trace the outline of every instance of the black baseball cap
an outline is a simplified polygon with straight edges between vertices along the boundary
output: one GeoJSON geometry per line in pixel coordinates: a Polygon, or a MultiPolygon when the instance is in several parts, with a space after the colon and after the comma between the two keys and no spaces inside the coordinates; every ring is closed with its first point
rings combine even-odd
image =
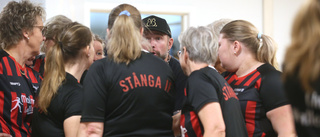
{"type": "Polygon", "coordinates": [[[168,25],[166,20],[162,18],[152,15],[147,17],[142,20],[144,24],[144,28],[147,30],[156,31],[158,31],[168,35],[171,39],[172,35],[171,37],[171,31],[169,25],[168,25]]]}

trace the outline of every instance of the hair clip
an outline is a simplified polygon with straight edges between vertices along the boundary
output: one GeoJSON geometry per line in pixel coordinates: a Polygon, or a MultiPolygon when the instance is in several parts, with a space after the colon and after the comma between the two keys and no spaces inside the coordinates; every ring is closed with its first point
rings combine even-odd
{"type": "Polygon", "coordinates": [[[124,15],[130,16],[130,12],[129,12],[126,10],[125,10],[121,12],[120,11],[119,16],[124,15]]]}

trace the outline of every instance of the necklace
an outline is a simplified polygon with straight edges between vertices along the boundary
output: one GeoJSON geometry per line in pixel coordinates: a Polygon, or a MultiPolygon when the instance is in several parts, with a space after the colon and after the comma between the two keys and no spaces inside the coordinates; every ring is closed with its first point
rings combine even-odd
{"type": "Polygon", "coordinates": [[[25,75],[25,73],[21,71],[23,70],[19,69],[20,73],[23,75],[25,75]]]}

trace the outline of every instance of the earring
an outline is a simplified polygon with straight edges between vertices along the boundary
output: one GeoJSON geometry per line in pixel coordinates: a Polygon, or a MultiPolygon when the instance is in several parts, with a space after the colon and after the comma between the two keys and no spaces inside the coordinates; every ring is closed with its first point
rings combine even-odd
{"type": "Polygon", "coordinates": [[[26,38],[29,40],[29,37],[26,38]]]}
{"type": "Polygon", "coordinates": [[[235,56],[237,53],[238,52],[234,52],[235,56]]]}

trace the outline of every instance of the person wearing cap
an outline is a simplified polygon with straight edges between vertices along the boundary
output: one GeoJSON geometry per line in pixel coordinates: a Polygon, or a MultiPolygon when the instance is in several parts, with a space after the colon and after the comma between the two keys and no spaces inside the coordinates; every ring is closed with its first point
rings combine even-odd
{"type": "Polygon", "coordinates": [[[174,105],[173,99],[174,89],[174,76],[170,67],[161,59],[153,55],[142,50],[142,41],[143,29],[141,15],[138,9],[131,5],[127,4],[120,4],[111,11],[109,16],[107,34],[108,34],[107,55],[105,58],[95,61],[88,71],[84,83],[84,94],[83,107],[80,127],[78,137],[96,136],[121,137],[142,137],[140,136],[149,137],[173,137],[172,124],[172,112],[174,105]]]}
{"type": "Polygon", "coordinates": [[[144,26],[145,30],[144,31],[144,37],[149,41],[153,51],[151,53],[155,54],[154,55],[159,57],[168,63],[172,70],[175,76],[175,89],[176,93],[175,98],[175,105],[173,113],[173,129],[175,133],[175,137],[176,136],[180,135],[180,130],[179,126],[180,122],[180,117],[181,113],[180,111],[182,108],[182,102],[184,98],[184,89],[187,77],[182,70],[179,61],[170,55],[169,52],[173,45],[173,40],[170,28],[166,20],[162,18],[152,15],[143,19],[144,26]]]}

